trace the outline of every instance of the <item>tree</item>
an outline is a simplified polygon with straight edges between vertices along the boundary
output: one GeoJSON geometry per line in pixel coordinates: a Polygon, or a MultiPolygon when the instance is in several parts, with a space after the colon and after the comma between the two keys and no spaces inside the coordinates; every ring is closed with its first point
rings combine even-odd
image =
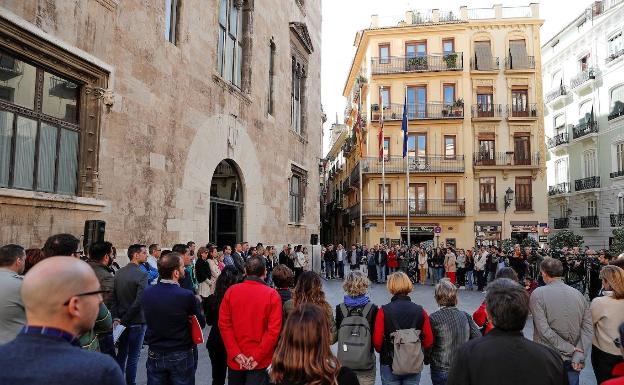
{"type": "Polygon", "coordinates": [[[575,234],[571,231],[567,230],[564,230],[551,235],[549,240],[551,249],[558,250],[564,247],[569,247],[567,248],[576,247],[581,247],[583,244],[583,237],[575,234]]]}
{"type": "Polygon", "coordinates": [[[618,227],[620,228],[615,228],[613,231],[613,242],[612,247],[613,251],[617,254],[622,253],[624,253],[624,227],[618,227]]]}

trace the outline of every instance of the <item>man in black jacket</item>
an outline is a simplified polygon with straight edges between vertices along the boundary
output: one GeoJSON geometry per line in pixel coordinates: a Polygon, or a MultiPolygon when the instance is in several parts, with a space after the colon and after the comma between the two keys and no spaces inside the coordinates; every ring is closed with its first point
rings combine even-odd
{"type": "Polygon", "coordinates": [[[243,256],[242,244],[240,243],[236,243],[234,249],[234,253],[233,251],[232,256],[234,263],[234,265],[238,270],[241,275],[245,274],[244,268],[245,262],[245,260],[243,256]]]}
{"type": "Polygon", "coordinates": [[[142,294],[148,283],[148,276],[140,267],[147,259],[148,253],[145,245],[133,244],[128,249],[129,264],[119,270],[115,276],[111,313],[114,321],[115,326],[120,324],[127,328],[118,339],[118,348],[117,361],[123,372],[125,372],[127,385],[135,385],[137,366],[146,328],[144,314],[141,306],[142,294]]]}
{"type": "Polygon", "coordinates": [[[511,279],[498,278],[489,285],[486,297],[486,310],[494,328],[484,337],[469,341],[459,348],[451,365],[447,385],[526,385],[530,384],[551,385],[567,385],[568,381],[563,362],[558,353],[543,345],[530,341],[524,337],[522,331],[529,313],[529,297],[525,289],[511,279]]]}
{"type": "Polygon", "coordinates": [[[331,245],[328,245],[328,249],[325,254],[326,278],[329,279],[334,279],[335,277],[335,264],[337,260],[337,255],[333,245],[329,244],[331,245]]]}

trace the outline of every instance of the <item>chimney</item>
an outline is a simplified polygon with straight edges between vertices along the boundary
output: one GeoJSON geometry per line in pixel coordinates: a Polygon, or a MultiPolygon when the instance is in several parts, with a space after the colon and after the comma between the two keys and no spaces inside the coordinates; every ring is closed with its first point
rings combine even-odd
{"type": "Polygon", "coordinates": [[[379,16],[375,14],[376,15],[371,15],[371,28],[378,28],[379,24],[379,16]]]}

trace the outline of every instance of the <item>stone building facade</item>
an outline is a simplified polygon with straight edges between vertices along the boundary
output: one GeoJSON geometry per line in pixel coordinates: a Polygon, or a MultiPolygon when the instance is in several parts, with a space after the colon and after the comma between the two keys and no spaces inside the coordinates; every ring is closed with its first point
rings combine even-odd
{"type": "Polygon", "coordinates": [[[51,233],[66,232],[81,236],[86,219],[106,221],[106,238],[121,248],[135,242],[155,242],[168,245],[182,241],[229,243],[236,241],[306,244],[319,229],[318,185],[322,119],[320,96],[321,6],[318,0],[214,0],[72,0],[52,2],[41,0],[6,0],[0,6],[0,245],[10,242],[39,247],[51,233]]]}

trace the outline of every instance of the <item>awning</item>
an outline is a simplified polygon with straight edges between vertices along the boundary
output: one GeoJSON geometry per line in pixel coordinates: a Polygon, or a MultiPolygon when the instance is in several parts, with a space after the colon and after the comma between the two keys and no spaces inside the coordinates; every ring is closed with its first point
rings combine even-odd
{"type": "Polygon", "coordinates": [[[511,221],[510,224],[512,226],[536,226],[538,225],[538,221],[511,221]]]}
{"type": "Polygon", "coordinates": [[[475,226],[502,226],[502,222],[500,221],[482,221],[478,222],[474,222],[475,226]]]}

